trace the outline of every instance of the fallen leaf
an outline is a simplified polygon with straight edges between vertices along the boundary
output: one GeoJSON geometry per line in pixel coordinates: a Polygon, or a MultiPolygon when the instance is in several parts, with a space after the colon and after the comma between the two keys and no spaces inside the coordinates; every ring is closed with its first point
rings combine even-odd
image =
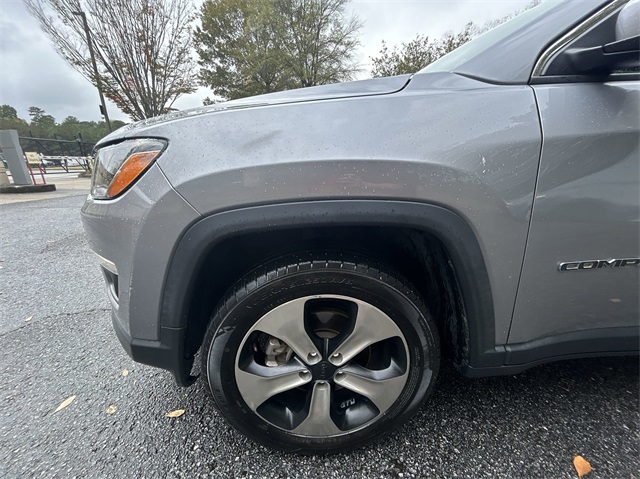
{"type": "Polygon", "coordinates": [[[72,395],[63,401],[52,413],[56,413],[64,409],[70,405],[75,399],[77,395],[72,395]]]}
{"type": "Polygon", "coordinates": [[[592,470],[590,463],[581,456],[578,455],[574,457],[573,464],[578,474],[578,477],[582,477],[590,473],[592,470]]]}
{"type": "Polygon", "coordinates": [[[105,412],[108,414],[113,414],[117,411],[117,407],[114,405],[110,405],[106,410],[105,412]]]}
{"type": "Polygon", "coordinates": [[[182,416],[185,412],[185,410],[183,409],[179,409],[175,410],[165,414],[165,417],[174,418],[176,418],[182,416]]]}
{"type": "Polygon", "coordinates": [[[33,316],[29,316],[29,317],[25,319],[25,322],[27,322],[31,320],[33,316]]]}
{"type": "Polygon", "coordinates": [[[125,377],[129,375],[129,370],[127,369],[123,369],[122,373],[122,377],[123,376],[125,377]]]}

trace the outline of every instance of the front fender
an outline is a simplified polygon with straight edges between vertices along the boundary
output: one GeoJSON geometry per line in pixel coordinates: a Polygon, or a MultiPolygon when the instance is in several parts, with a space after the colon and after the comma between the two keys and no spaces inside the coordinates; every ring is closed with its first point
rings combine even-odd
{"type": "MultiPolygon", "coordinates": [[[[205,257],[221,243],[234,237],[258,232],[267,228],[274,230],[310,226],[380,226],[410,228],[428,233],[438,238],[447,249],[456,272],[466,312],[465,318],[468,349],[461,367],[486,368],[502,365],[503,355],[495,353],[495,320],[491,288],[483,255],[473,230],[461,216],[447,209],[434,205],[400,201],[366,200],[335,200],[331,201],[313,201],[250,207],[213,214],[198,221],[187,230],[178,243],[168,269],[163,289],[160,317],[160,338],[184,337],[189,320],[190,300],[193,296],[198,269],[205,257]]],[[[180,371],[174,371],[179,383],[187,382],[192,359],[178,358],[181,362],[180,371]]]]}
{"type": "Polygon", "coordinates": [[[529,86],[491,85],[452,74],[417,74],[401,92],[365,97],[292,103],[221,112],[158,126],[147,133],[171,139],[169,148],[157,162],[173,187],[203,216],[245,207],[288,202],[353,199],[369,199],[416,202],[443,206],[463,217],[474,231],[484,257],[492,290],[496,322],[494,339],[496,344],[506,344],[523,259],[541,146],[541,132],[533,91],[529,86]]]}

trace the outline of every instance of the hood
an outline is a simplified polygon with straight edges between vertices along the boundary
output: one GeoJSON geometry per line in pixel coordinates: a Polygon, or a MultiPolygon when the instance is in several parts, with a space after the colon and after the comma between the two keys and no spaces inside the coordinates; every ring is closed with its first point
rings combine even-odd
{"type": "Polygon", "coordinates": [[[402,90],[409,82],[412,75],[407,74],[399,76],[378,78],[297,89],[261,95],[174,112],[152,118],[139,121],[125,126],[108,135],[98,142],[98,146],[120,138],[134,136],[136,131],[145,128],[172,121],[221,111],[287,103],[333,99],[363,96],[391,94],[402,90]]]}

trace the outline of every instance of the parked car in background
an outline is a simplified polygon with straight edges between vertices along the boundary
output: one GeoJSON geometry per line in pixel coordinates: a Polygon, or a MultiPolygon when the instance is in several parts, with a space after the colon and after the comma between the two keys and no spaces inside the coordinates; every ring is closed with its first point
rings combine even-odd
{"type": "Polygon", "coordinates": [[[468,377],[513,374],[549,361],[598,355],[637,354],[640,337],[639,122],[640,101],[638,0],[546,2],[470,42],[413,75],[377,79],[270,94],[172,114],[126,126],[97,144],[91,194],[82,209],[83,224],[104,272],[117,337],[134,360],[171,371],[179,385],[191,385],[194,359],[200,350],[201,373],[221,414],[240,432],[271,448],[305,453],[342,452],[383,436],[407,421],[427,399],[444,359],[468,377]]]}

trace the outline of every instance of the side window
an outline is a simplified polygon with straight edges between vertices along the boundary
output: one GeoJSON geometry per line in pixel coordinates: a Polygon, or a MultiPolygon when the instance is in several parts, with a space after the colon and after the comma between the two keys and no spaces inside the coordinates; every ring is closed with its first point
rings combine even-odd
{"type": "Polygon", "coordinates": [[[628,2],[615,1],[573,30],[551,47],[539,61],[532,78],[532,83],[546,83],[550,80],[557,81],[598,81],[606,78],[612,80],[637,79],[640,72],[640,6],[640,0],[632,0],[628,2]]]}

